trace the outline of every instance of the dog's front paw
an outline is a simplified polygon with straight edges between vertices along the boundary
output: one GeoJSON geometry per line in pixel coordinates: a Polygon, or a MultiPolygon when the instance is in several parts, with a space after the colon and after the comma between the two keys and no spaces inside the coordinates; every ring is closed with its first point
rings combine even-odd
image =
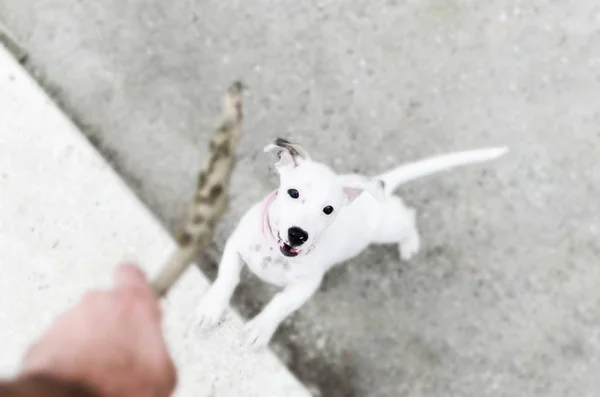
{"type": "Polygon", "coordinates": [[[270,319],[258,316],[248,322],[244,328],[244,339],[247,346],[254,350],[257,350],[267,346],[277,328],[278,323],[270,320],[270,319]]]}
{"type": "Polygon", "coordinates": [[[417,254],[420,248],[420,239],[418,234],[414,233],[413,235],[401,242],[400,241],[399,248],[400,256],[403,261],[408,261],[412,258],[417,254]]]}
{"type": "Polygon", "coordinates": [[[194,328],[208,329],[217,326],[220,322],[226,309],[228,304],[228,300],[220,294],[215,289],[211,288],[203,297],[196,310],[196,319],[193,325],[194,328]]]}

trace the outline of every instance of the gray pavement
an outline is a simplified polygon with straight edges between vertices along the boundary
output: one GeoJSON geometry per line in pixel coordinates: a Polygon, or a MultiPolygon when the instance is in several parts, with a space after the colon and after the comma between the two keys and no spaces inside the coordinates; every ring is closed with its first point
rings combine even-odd
{"type": "MultiPolygon", "coordinates": [[[[0,185],[0,337],[2,348],[0,358],[0,379],[17,375],[30,344],[38,339],[58,314],[65,310],[87,290],[107,287],[114,265],[124,260],[135,260],[151,278],[155,275],[175,246],[174,240],[93,147],[8,51],[0,44],[0,185]]],[[[243,350],[243,322],[239,315],[229,315],[219,333],[208,334],[201,338],[189,331],[190,317],[196,302],[209,286],[209,281],[195,268],[190,268],[163,301],[166,342],[178,371],[178,385],[172,397],[205,396],[234,397],[294,396],[309,397],[309,393],[272,352],[264,351],[257,354],[243,350]]]]}
{"type": "MultiPolygon", "coordinates": [[[[592,0],[536,1],[313,1],[197,2],[181,0],[77,2],[62,0],[0,0],[0,19],[29,50],[27,65],[143,200],[172,231],[182,218],[219,108],[220,94],[233,78],[241,78],[250,86],[243,154],[234,178],[233,205],[216,241],[219,248],[244,209],[274,187],[275,179],[262,147],[278,135],[301,142],[316,158],[328,161],[341,171],[379,172],[397,164],[434,153],[489,145],[508,144],[511,154],[493,163],[457,170],[406,185],[399,193],[418,208],[424,248],[411,263],[400,263],[393,247],[374,248],[330,274],[322,290],[279,331],[273,349],[303,381],[325,396],[491,396],[600,396],[600,242],[600,104],[600,6],[592,0]]],[[[255,313],[273,292],[248,276],[234,302],[244,315],[255,313]]],[[[214,263],[203,266],[208,275],[214,275],[214,263]]]]}

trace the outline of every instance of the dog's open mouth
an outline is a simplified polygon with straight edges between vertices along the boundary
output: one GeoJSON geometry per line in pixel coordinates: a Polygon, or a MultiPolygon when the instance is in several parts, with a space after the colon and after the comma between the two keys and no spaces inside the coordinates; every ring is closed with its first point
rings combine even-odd
{"type": "Polygon", "coordinates": [[[295,248],[284,242],[279,233],[277,233],[277,238],[281,253],[285,256],[290,257],[294,257],[296,256],[301,252],[295,248]]]}
{"type": "Polygon", "coordinates": [[[294,257],[298,255],[299,251],[287,244],[282,241],[279,242],[280,250],[284,256],[290,257],[294,257]]]}

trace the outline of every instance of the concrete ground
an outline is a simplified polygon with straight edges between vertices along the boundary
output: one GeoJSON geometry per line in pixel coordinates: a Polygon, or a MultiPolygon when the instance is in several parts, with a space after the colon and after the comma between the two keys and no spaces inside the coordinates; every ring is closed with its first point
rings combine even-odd
{"type": "MultiPolygon", "coordinates": [[[[125,261],[138,262],[149,277],[153,277],[176,246],[174,241],[151,213],[140,202],[122,180],[10,53],[0,44],[0,183],[0,338],[2,345],[0,360],[0,378],[14,377],[19,371],[22,358],[31,344],[40,337],[57,315],[73,305],[89,289],[108,286],[115,264],[125,261]]],[[[194,310],[195,302],[208,288],[210,282],[192,267],[173,288],[163,302],[166,341],[178,371],[178,386],[173,397],[201,396],[248,397],[282,396],[309,397],[309,393],[269,350],[256,354],[243,349],[242,318],[231,314],[220,333],[213,333],[200,338],[189,332],[190,315],[194,310]]]]}
{"type": "MultiPolygon", "coordinates": [[[[233,206],[216,241],[219,249],[242,212],[272,188],[276,181],[261,148],[278,135],[300,142],[315,156],[343,171],[378,172],[397,164],[439,152],[500,144],[510,145],[510,155],[487,165],[460,169],[406,185],[398,192],[417,208],[424,245],[422,253],[409,263],[400,263],[394,247],[377,247],[331,273],[321,291],[283,327],[272,347],[304,382],[325,396],[561,396],[596,396],[600,394],[600,274],[599,213],[600,175],[600,8],[594,0],[387,1],[231,2],[172,0],[77,2],[64,0],[0,0],[0,18],[30,51],[27,64],[142,199],[171,231],[182,218],[218,112],[221,93],[233,78],[241,78],[250,86],[244,147],[234,180],[233,206]]],[[[245,316],[256,312],[273,292],[249,276],[237,295],[235,305],[245,316]]],[[[214,276],[214,264],[202,268],[214,276]]]]}

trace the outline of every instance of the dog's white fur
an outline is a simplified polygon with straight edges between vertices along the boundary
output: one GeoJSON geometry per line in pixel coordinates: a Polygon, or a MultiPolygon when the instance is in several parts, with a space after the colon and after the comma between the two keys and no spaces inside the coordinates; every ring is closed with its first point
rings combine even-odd
{"type": "Polygon", "coordinates": [[[415,221],[415,210],[406,206],[402,199],[391,194],[398,186],[409,181],[458,166],[482,162],[498,158],[508,150],[504,147],[472,150],[436,156],[404,165],[374,178],[357,175],[339,175],[323,164],[315,161],[299,146],[279,139],[275,144],[267,146],[264,151],[276,150],[279,156],[277,167],[280,178],[280,185],[271,202],[256,203],[243,217],[226,243],[217,278],[203,297],[197,309],[196,327],[210,328],[218,324],[240,279],[240,274],[244,261],[261,280],[283,288],[260,313],[245,326],[246,342],[255,348],[267,345],[280,323],[288,316],[303,305],[317,290],[326,272],[335,265],[351,259],[372,244],[398,244],[400,257],[407,261],[419,250],[420,240],[415,221]],[[284,256],[281,246],[290,242],[286,239],[288,228],[298,226],[308,233],[308,238],[297,250],[297,257],[284,256]],[[300,196],[295,199],[288,194],[289,189],[296,189],[300,196]],[[322,209],[330,205],[335,210],[327,216],[322,209]],[[263,232],[263,219],[269,220],[266,225],[267,233],[263,232]]]}

